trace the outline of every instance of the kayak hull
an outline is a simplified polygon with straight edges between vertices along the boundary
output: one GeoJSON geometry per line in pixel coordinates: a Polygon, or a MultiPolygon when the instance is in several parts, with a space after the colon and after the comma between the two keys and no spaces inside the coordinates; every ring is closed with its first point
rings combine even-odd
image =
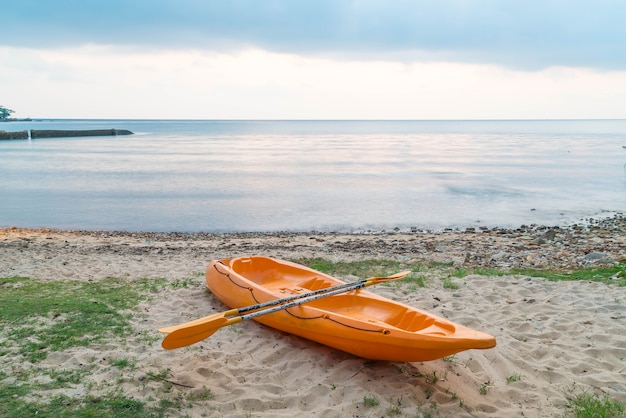
{"type": "MultiPolygon", "coordinates": [[[[287,309],[253,318],[258,322],[273,328],[317,342],[367,359],[409,362],[434,360],[470,349],[487,349],[496,346],[494,336],[471,329],[404,304],[388,299],[365,290],[353,290],[340,294],[326,297],[287,309]]],[[[230,308],[239,308],[343,284],[344,282],[325,274],[301,265],[267,257],[255,256],[211,261],[206,272],[206,283],[213,294],[230,308]]]]}

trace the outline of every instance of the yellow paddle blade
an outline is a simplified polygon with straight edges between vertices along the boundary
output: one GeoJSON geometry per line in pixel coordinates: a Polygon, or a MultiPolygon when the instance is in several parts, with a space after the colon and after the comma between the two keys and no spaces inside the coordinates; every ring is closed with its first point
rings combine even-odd
{"type": "Polygon", "coordinates": [[[170,333],[165,337],[162,343],[162,347],[168,350],[187,346],[203,340],[209,337],[222,327],[238,323],[242,321],[242,317],[239,316],[227,319],[223,317],[218,318],[211,322],[206,322],[183,328],[181,328],[170,333]]]}
{"type": "Polygon", "coordinates": [[[405,271],[399,272],[389,276],[383,277],[374,277],[366,279],[366,284],[364,285],[368,286],[380,282],[389,281],[401,279],[405,277],[411,273],[413,271],[407,270],[405,271]]]}

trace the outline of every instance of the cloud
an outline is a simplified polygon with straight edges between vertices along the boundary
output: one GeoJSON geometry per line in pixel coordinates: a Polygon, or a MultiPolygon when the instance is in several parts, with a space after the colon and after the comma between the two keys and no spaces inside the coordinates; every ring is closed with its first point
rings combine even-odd
{"type": "Polygon", "coordinates": [[[622,118],[626,93],[626,72],[601,72],[584,69],[558,67],[532,72],[513,70],[494,65],[446,63],[408,63],[381,61],[335,60],[251,49],[230,53],[199,51],[153,51],[124,55],[119,54],[114,47],[84,46],[76,48],[43,50],[0,48],[0,89],[5,104],[19,112],[16,117],[90,118],[233,119],[512,119],[559,118],[622,118]]]}
{"type": "Polygon", "coordinates": [[[325,0],[305,1],[283,0],[232,0],[226,1],[172,0],[19,0],[1,10],[0,25],[3,29],[0,45],[35,48],[75,47],[91,44],[147,49],[198,49],[208,51],[238,51],[255,48],[276,52],[359,60],[434,61],[489,63],[527,70],[535,70],[556,66],[584,67],[611,70],[626,70],[626,27],[621,19],[626,15],[626,3],[608,0],[589,1],[583,0],[506,1],[496,0],[325,0]]]}

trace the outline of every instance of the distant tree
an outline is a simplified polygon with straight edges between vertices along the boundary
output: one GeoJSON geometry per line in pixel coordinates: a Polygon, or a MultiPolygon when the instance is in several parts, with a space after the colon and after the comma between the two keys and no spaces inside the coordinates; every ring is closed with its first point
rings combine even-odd
{"type": "Polygon", "coordinates": [[[8,109],[2,106],[0,106],[0,119],[4,119],[8,118],[11,114],[15,112],[14,110],[8,109]]]}

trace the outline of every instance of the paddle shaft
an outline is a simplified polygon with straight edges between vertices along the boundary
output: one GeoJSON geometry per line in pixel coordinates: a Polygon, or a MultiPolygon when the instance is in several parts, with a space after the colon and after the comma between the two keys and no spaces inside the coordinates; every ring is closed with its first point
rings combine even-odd
{"type": "Polygon", "coordinates": [[[360,281],[351,283],[346,286],[341,285],[336,287],[335,290],[331,290],[320,294],[310,295],[307,297],[302,297],[289,303],[285,303],[275,307],[240,316],[242,320],[252,319],[264,315],[273,313],[278,311],[283,310],[320,299],[353,290],[355,290],[366,287],[366,286],[376,284],[374,279],[370,284],[366,278],[360,281]]]}
{"type": "Polygon", "coordinates": [[[313,291],[297,294],[283,298],[273,300],[245,307],[230,310],[227,316],[237,315],[243,313],[264,308],[267,307],[279,305],[295,300],[314,296],[341,289],[353,289],[353,286],[365,283],[369,281],[375,281],[383,279],[388,280],[392,280],[396,277],[404,277],[406,272],[402,272],[388,277],[373,277],[359,280],[352,282],[325,288],[323,288],[313,291]],[[230,313],[235,311],[235,313],[230,313]]]}
{"type": "Polygon", "coordinates": [[[311,297],[329,292],[336,290],[351,288],[351,286],[358,284],[365,283],[366,279],[361,279],[361,280],[354,282],[335,286],[327,288],[317,289],[319,290],[294,295],[279,299],[277,299],[237,309],[237,313],[230,315],[235,315],[268,307],[273,306],[279,305],[296,300],[304,298],[311,297]]]}

